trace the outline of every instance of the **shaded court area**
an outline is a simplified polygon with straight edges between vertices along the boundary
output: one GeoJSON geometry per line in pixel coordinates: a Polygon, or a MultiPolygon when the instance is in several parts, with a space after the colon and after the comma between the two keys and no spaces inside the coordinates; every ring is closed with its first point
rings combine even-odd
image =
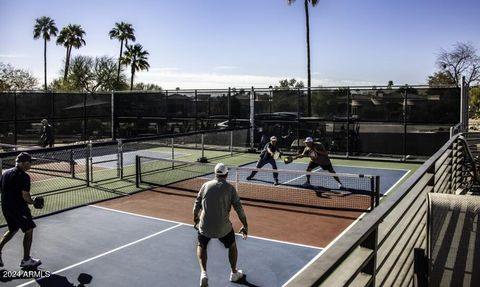
{"type": "MultiPolygon", "coordinates": [[[[125,213],[99,207],[89,206],[36,220],[39,227],[34,234],[33,256],[42,259],[43,263],[38,269],[51,272],[51,276],[38,279],[30,279],[2,278],[2,286],[193,286],[198,285],[199,270],[195,255],[196,239],[196,231],[187,224],[125,213]]],[[[209,280],[211,286],[278,286],[282,285],[320,252],[321,248],[275,241],[252,237],[245,241],[237,236],[238,247],[240,251],[238,265],[247,275],[246,279],[238,284],[230,283],[228,279],[229,273],[227,250],[216,240],[209,245],[209,280]]],[[[4,270],[19,271],[18,263],[21,258],[21,236],[16,236],[4,250],[3,257],[5,265],[4,270]]],[[[6,228],[2,228],[0,232],[4,232],[6,228]]]]}

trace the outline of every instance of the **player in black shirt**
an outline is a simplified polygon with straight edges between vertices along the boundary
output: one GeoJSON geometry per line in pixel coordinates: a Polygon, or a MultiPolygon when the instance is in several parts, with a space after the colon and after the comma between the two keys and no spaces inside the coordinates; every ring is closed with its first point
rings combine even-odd
{"type": "MultiPolygon", "coordinates": [[[[269,142],[264,146],[259,159],[256,165],[256,168],[261,168],[267,163],[271,165],[274,170],[278,169],[277,168],[276,162],[274,158],[274,154],[277,152],[281,153],[280,152],[276,144],[277,144],[277,138],[274,136],[272,136],[269,142]]],[[[278,173],[274,171],[273,175],[274,181],[274,185],[278,185],[278,173]]],[[[250,175],[246,178],[248,180],[252,180],[255,175],[258,171],[252,171],[250,175]]]]}
{"type": "Polygon", "coordinates": [[[24,233],[23,248],[24,246],[24,256],[20,264],[21,267],[35,267],[41,264],[41,261],[30,256],[30,252],[33,236],[33,230],[36,226],[33,220],[28,204],[35,203],[30,194],[31,181],[29,175],[25,172],[31,168],[32,157],[27,153],[23,152],[16,157],[16,166],[5,171],[0,177],[1,205],[3,214],[9,228],[0,241],[0,267],[3,267],[3,262],[1,258],[1,252],[5,244],[12,239],[20,228],[24,233]]]}
{"type": "Polygon", "coordinates": [[[53,147],[54,143],[53,129],[51,125],[49,124],[47,119],[43,119],[41,122],[42,124],[41,139],[40,137],[41,146],[44,147],[53,147]]]}

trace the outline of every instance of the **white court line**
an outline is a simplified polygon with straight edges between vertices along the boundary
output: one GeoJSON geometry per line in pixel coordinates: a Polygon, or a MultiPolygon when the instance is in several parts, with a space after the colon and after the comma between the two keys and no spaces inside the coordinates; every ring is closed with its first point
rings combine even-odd
{"type": "MultiPolygon", "coordinates": [[[[176,225],[168,228],[140,239],[124,245],[103,253],[85,260],[74,264],[59,270],[53,272],[50,274],[57,274],[80,265],[91,261],[107,255],[125,248],[138,243],[146,240],[163,233],[183,225],[184,224],[178,224],[176,225]]],[[[20,285],[17,285],[17,287],[22,287],[39,281],[47,277],[42,277],[38,279],[30,281],[20,285]]]]}
{"type": "MultiPolygon", "coordinates": [[[[176,224],[181,224],[187,226],[192,226],[193,228],[193,224],[189,224],[176,221],[169,220],[140,214],[123,211],[104,207],[95,205],[89,205],[89,207],[92,207],[106,210],[108,211],[120,213],[133,216],[144,218],[151,219],[159,221],[164,221],[176,224]]],[[[285,244],[314,249],[322,249],[322,247],[313,246],[296,243],[272,239],[256,236],[248,235],[248,237],[249,237],[261,240],[285,244]]],[[[237,234],[238,236],[242,236],[238,233],[237,234]]]]}
{"type": "Polygon", "coordinates": [[[383,199],[383,196],[387,195],[387,193],[388,193],[394,189],[406,176],[410,174],[411,170],[408,170],[401,178],[394,183],[395,184],[391,186],[390,189],[388,189],[382,196],[383,199]]]}
{"type": "MultiPolygon", "coordinates": [[[[282,184],[287,184],[291,182],[301,178],[304,177],[305,177],[305,175],[301,175],[297,177],[287,181],[285,182],[280,183],[282,184]]],[[[320,166],[319,168],[312,170],[312,172],[315,172],[321,169],[320,166]]]]}

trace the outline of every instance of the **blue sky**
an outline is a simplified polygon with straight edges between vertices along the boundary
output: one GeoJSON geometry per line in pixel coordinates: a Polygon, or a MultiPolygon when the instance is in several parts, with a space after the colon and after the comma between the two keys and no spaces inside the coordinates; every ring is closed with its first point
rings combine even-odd
{"type": "MultiPolygon", "coordinates": [[[[280,79],[293,78],[306,81],[305,15],[302,0],[298,0],[290,7],[285,0],[195,0],[185,1],[163,0],[94,0],[71,1],[49,0],[0,0],[0,61],[30,71],[38,77],[40,83],[43,76],[43,41],[33,39],[33,28],[36,18],[48,16],[54,19],[59,29],[69,24],[80,24],[86,32],[86,46],[73,51],[73,55],[107,56],[118,57],[120,42],[109,39],[108,32],[116,22],[124,21],[132,24],[135,29],[137,40],[149,53],[150,72],[140,72],[135,80],[155,83],[167,89],[188,88],[265,87],[277,84],[280,79]]],[[[435,61],[440,49],[451,49],[456,42],[470,42],[480,52],[480,0],[321,0],[317,6],[310,10],[312,86],[357,85],[386,85],[390,79],[396,84],[425,84],[428,76],[437,70],[435,61]]],[[[48,45],[48,80],[59,77],[66,50],[52,41],[48,45]]]]}

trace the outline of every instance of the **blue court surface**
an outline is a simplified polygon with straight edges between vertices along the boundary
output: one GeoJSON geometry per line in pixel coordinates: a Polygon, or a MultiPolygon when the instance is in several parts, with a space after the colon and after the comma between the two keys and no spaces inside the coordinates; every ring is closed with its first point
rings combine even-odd
{"type": "MultiPolygon", "coordinates": [[[[51,276],[40,279],[22,279],[2,278],[2,286],[190,286],[198,286],[200,273],[196,255],[196,232],[190,225],[120,212],[93,206],[88,206],[35,220],[38,227],[35,231],[32,249],[32,256],[41,259],[43,263],[38,270],[49,271],[51,276]]],[[[228,282],[229,274],[228,252],[218,240],[212,240],[208,247],[208,264],[209,286],[281,286],[323,250],[319,248],[250,237],[246,241],[237,236],[237,241],[239,253],[238,266],[247,275],[245,280],[238,283],[228,282]]],[[[4,270],[19,271],[19,263],[22,256],[22,235],[20,231],[6,246],[3,251],[4,270]]],[[[0,232],[4,233],[6,229],[2,228],[0,232]]]]}
{"type": "MultiPolygon", "coordinates": [[[[142,150],[138,150],[140,151],[123,152],[123,166],[135,166],[135,161],[136,155],[148,157],[168,159],[171,159],[172,153],[170,152],[154,151],[142,150]]],[[[117,154],[109,154],[107,155],[93,156],[93,163],[97,166],[105,168],[113,169],[117,169],[117,161],[118,157],[117,154]]],[[[187,155],[183,153],[174,153],[174,157],[178,159],[187,155]]]]}

